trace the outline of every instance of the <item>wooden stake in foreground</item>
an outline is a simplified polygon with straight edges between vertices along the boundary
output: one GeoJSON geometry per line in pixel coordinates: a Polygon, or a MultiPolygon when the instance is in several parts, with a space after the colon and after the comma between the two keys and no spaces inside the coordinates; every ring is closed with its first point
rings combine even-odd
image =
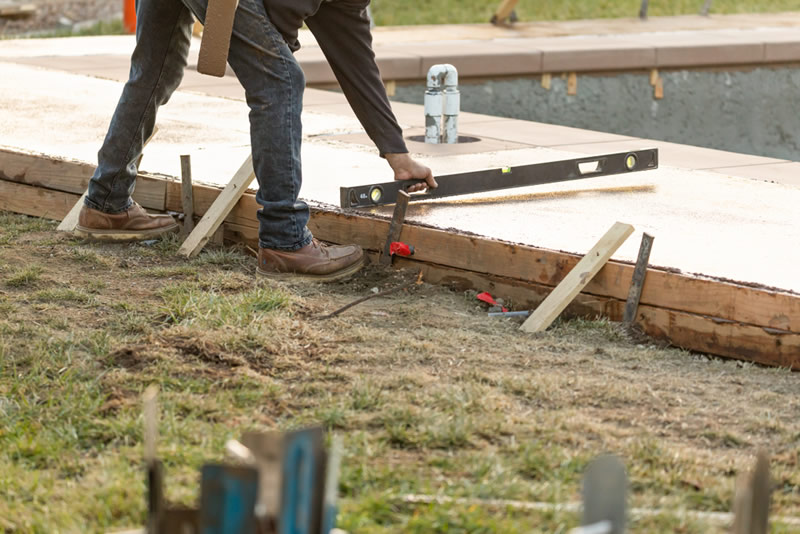
{"type": "Polygon", "coordinates": [[[182,191],[182,206],[184,214],[183,232],[185,236],[190,233],[194,228],[194,207],[191,168],[191,160],[189,155],[181,155],[181,169],[182,191]]]}
{"type": "Polygon", "coordinates": [[[521,327],[523,331],[534,333],[546,330],[558,316],[575,297],[592,279],[614,253],[634,231],[634,227],[617,221],[612,227],[567,275],[530,316],[521,327]]]}
{"type": "Polygon", "coordinates": [[[188,257],[196,256],[208,242],[246,190],[249,185],[255,177],[252,161],[252,154],[245,161],[225,188],[220,194],[179,249],[178,254],[188,257]]]}
{"type": "Polygon", "coordinates": [[[759,451],[756,463],[752,471],[741,476],[738,482],[734,500],[734,521],[732,529],[732,534],[767,534],[769,530],[769,511],[772,486],[769,467],[769,459],[765,451],[759,451]]]}

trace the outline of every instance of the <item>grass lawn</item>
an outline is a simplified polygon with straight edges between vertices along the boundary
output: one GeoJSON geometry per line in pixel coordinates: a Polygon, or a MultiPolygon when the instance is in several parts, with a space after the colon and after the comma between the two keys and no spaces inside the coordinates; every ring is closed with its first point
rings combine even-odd
{"type": "MultiPolygon", "coordinates": [[[[416,275],[371,267],[349,282],[329,285],[277,283],[254,278],[254,259],[234,249],[211,248],[194,260],[176,259],[176,238],[151,245],[92,245],[55,233],[55,222],[0,213],[0,531],[25,533],[98,532],[143,524],[145,512],[140,395],[153,382],[161,387],[160,453],[166,463],[167,497],[174,502],[193,504],[198,495],[198,469],[202,462],[221,459],[224,441],[249,429],[288,429],[319,422],[345,439],[340,526],[353,533],[493,533],[564,532],[580,520],[575,513],[521,511],[478,505],[411,505],[402,500],[406,493],[560,503],[579,500],[581,473],[590,458],[611,451],[625,459],[631,481],[631,506],[657,508],[662,514],[633,522],[631,532],[723,533],[727,528],[681,517],[675,510],[729,511],[737,473],[750,466],[759,447],[771,452],[774,481],[773,515],[800,515],[800,376],[786,371],[708,358],[629,339],[613,325],[603,321],[567,320],[541,336],[520,334],[514,320],[490,320],[472,294],[424,284],[408,293],[371,300],[327,322],[315,318],[377,288],[395,287],[416,275]]],[[[790,532],[789,526],[775,525],[772,532],[790,532]]]]}
{"type": "MultiPolygon", "coordinates": [[[[502,0],[496,0],[372,0],[372,12],[378,25],[400,25],[462,23],[478,23],[488,21],[502,0]]],[[[521,21],[538,21],[629,17],[638,16],[641,0],[596,1],[592,0],[569,0],[559,1],[521,0],[516,10],[521,21]]],[[[800,0],[770,0],[756,1],[734,0],[713,0],[711,13],[718,14],[795,11],[800,10],[800,0]]],[[[652,0],[649,5],[650,16],[698,14],[703,4],[703,0],[652,0]]]]}

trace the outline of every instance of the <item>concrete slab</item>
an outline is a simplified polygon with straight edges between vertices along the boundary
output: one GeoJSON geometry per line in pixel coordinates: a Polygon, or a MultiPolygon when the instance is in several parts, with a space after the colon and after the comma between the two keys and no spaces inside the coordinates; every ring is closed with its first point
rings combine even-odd
{"type": "MultiPolygon", "coordinates": [[[[796,205],[800,205],[800,188],[692,170],[701,166],[718,169],[781,165],[785,162],[645,140],[617,140],[561,146],[557,149],[526,146],[510,150],[500,147],[474,154],[445,153],[419,156],[439,174],[537,162],[631,149],[655,144],[663,147],[660,170],[627,175],[414,205],[409,210],[409,220],[423,224],[576,253],[585,252],[618,219],[657,236],[651,260],[655,264],[701,274],[800,291],[800,278],[795,267],[800,261],[800,247],[786,245],[800,242],[796,205]]],[[[4,119],[0,126],[0,144],[93,162],[122,87],[122,83],[7,63],[0,65],[5,75],[0,81],[0,97],[4,119]]],[[[196,181],[224,185],[250,150],[246,107],[242,102],[179,91],[159,115],[159,133],[146,152],[143,169],[178,176],[180,153],[192,153],[196,181]]],[[[391,180],[391,170],[370,146],[342,142],[349,134],[362,132],[352,116],[332,114],[324,103],[304,113],[306,140],[303,155],[305,180],[301,196],[317,203],[336,204],[339,186],[363,184],[391,180]]],[[[503,141],[501,120],[476,115],[471,123],[477,133],[481,124],[493,123],[494,137],[503,141]]],[[[639,239],[634,235],[614,257],[634,260],[639,239]]],[[[405,105],[404,113],[415,111],[422,118],[421,107],[405,105]]],[[[507,121],[509,135],[519,125],[518,121],[507,121]]],[[[388,209],[375,210],[388,216],[388,209]]]]}

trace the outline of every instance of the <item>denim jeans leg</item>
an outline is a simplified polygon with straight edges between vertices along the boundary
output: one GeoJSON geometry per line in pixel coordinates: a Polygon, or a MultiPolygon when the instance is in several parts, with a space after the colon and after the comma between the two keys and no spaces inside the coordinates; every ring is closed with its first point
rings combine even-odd
{"type": "MultiPolygon", "coordinates": [[[[262,0],[240,0],[235,17],[228,61],[245,90],[249,113],[253,162],[259,188],[256,199],[262,208],[258,213],[260,225],[259,242],[262,248],[296,250],[310,243],[313,237],[306,226],[309,218],[309,207],[298,198],[302,181],[301,156],[302,128],[301,123],[302,103],[305,81],[303,72],[283,38],[269,19],[262,0]]],[[[189,7],[201,20],[205,20],[207,0],[184,0],[189,7]]]]}
{"type": "Polygon", "coordinates": [[[89,184],[88,194],[85,202],[88,207],[109,213],[125,212],[130,206],[137,173],[137,162],[141,154],[145,140],[151,136],[154,129],[157,109],[168,101],[182,79],[187,62],[193,19],[191,13],[180,0],[137,0],[137,43],[132,55],[129,79],[124,88],[103,144],[98,154],[98,166],[89,184]]]}

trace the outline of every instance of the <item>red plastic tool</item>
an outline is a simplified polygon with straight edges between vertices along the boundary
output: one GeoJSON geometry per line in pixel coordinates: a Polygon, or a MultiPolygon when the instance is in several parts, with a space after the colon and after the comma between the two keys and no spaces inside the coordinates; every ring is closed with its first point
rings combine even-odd
{"type": "Polygon", "coordinates": [[[412,256],[414,253],[414,247],[401,242],[392,242],[390,245],[390,255],[407,256],[412,256]]]}
{"type": "MultiPolygon", "coordinates": [[[[492,306],[500,306],[488,292],[484,292],[477,295],[476,296],[477,299],[489,304],[492,306]]],[[[508,308],[502,307],[502,312],[508,312],[508,308]]]]}

